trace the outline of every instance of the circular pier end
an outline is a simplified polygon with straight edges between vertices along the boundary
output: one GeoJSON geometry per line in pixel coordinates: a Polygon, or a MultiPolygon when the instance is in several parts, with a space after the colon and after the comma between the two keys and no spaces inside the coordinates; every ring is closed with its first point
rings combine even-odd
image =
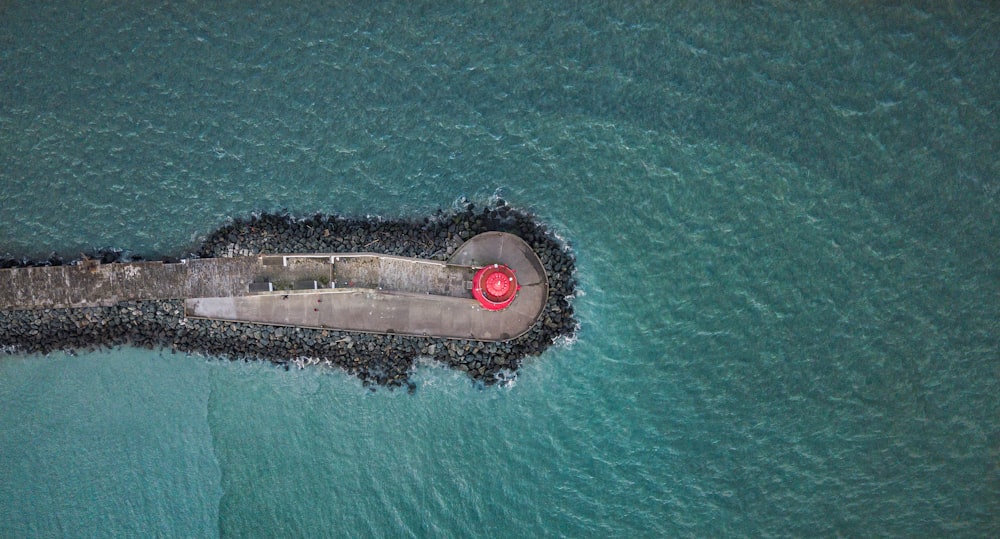
{"type": "Polygon", "coordinates": [[[486,310],[497,311],[507,308],[513,301],[519,289],[515,273],[505,265],[493,264],[477,271],[473,279],[473,295],[486,310]]]}

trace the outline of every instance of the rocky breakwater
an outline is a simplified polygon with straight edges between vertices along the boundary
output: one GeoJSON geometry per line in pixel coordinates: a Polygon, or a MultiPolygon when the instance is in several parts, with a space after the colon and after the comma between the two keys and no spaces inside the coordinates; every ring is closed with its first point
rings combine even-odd
{"type": "MultiPolygon", "coordinates": [[[[443,212],[418,220],[394,220],[317,215],[303,219],[284,214],[263,214],[233,221],[210,234],[200,247],[199,257],[220,257],[286,252],[369,252],[445,260],[469,237],[492,230],[512,233],[524,239],[538,255],[548,276],[549,296],[542,317],[528,333],[508,342],[492,342],[384,335],[184,318],[182,300],[125,301],[114,306],[64,309],[0,311],[0,346],[10,353],[39,353],[127,345],[209,355],[241,360],[267,360],[287,368],[291,366],[322,365],[341,368],[370,385],[414,388],[409,378],[419,357],[431,358],[467,373],[473,380],[488,385],[512,379],[526,357],[538,355],[559,339],[570,338],[577,329],[571,302],[575,292],[574,261],[571,251],[534,218],[501,202],[479,209],[470,204],[460,211],[443,212]]],[[[8,259],[1,261],[4,265],[37,265],[47,263],[8,259]]]]}

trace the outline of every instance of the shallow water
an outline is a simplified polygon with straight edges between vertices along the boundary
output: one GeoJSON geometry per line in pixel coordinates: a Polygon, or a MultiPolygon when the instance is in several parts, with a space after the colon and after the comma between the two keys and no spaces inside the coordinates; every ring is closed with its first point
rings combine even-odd
{"type": "Polygon", "coordinates": [[[143,6],[85,3],[1,7],[0,88],[0,242],[9,255],[48,256],[113,245],[143,254],[184,253],[225,218],[260,210],[416,217],[467,198],[481,204],[496,196],[533,211],[570,243],[577,257],[579,336],[527,363],[512,387],[479,390],[460,373],[427,363],[416,372],[417,393],[368,391],[346,374],[318,369],[294,370],[132,349],[0,359],[0,536],[339,536],[1000,536],[998,300],[998,49],[999,11],[988,4],[829,7],[822,3],[749,3],[701,8],[667,3],[608,8],[601,3],[335,6],[143,6]]]}

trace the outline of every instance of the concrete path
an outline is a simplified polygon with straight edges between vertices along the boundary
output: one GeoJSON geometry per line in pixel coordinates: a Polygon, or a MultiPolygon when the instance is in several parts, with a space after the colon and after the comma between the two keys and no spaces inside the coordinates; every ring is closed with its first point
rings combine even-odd
{"type": "Polygon", "coordinates": [[[122,301],[136,300],[179,299],[190,297],[239,295],[248,293],[247,283],[252,282],[260,271],[260,264],[256,257],[196,259],[170,264],[159,262],[138,262],[118,264],[100,264],[95,261],[79,265],[0,269],[0,310],[18,310],[110,306],[122,301]]]}
{"type": "Polygon", "coordinates": [[[493,341],[507,340],[526,332],[534,321],[511,313],[500,318],[482,308],[474,299],[361,289],[343,289],[306,293],[272,294],[238,297],[212,298],[198,298],[187,300],[185,306],[188,316],[301,327],[338,329],[352,331],[493,341]]]}
{"type": "MultiPolygon", "coordinates": [[[[335,255],[334,275],[338,275],[338,264],[349,263],[343,275],[355,275],[354,287],[307,291],[272,292],[253,295],[189,299],[185,301],[186,315],[192,317],[253,322],[277,325],[489,341],[504,341],[523,335],[535,324],[544,309],[548,295],[547,279],[541,261],[524,241],[510,234],[489,232],[470,239],[458,249],[448,263],[372,255],[335,255]],[[466,287],[457,285],[454,279],[471,280],[474,266],[483,266],[499,262],[515,270],[521,288],[511,305],[503,311],[489,311],[481,307],[466,287]],[[365,264],[376,265],[367,269],[357,267],[365,264]]],[[[342,286],[341,279],[337,278],[337,287],[342,286]]]]}
{"type": "Polygon", "coordinates": [[[509,340],[527,332],[539,318],[548,299],[548,284],[542,264],[530,247],[519,237],[497,231],[476,235],[461,246],[447,262],[365,253],[317,254],[280,254],[245,257],[186,260],[180,263],[143,262],[101,265],[93,261],[83,265],[0,270],[0,310],[42,309],[106,306],[129,300],[184,299],[187,316],[280,325],[493,341],[509,340]],[[476,268],[495,263],[505,264],[515,271],[521,289],[508,309],[488,312],[472,297],[470,287],[476,268]],[[251,292],[251,283],[269,283],[274,292],[251,292]],[[302,290],[303,284],[315,283],[316,289],[302,290]]]}

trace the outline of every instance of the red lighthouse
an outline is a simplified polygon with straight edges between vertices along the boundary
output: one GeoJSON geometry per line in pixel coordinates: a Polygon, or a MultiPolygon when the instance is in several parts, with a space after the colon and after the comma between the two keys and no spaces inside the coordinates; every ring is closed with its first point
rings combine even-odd
{"type": "Polygon", "coordinates": [[[520,287],[519,286],[514,271],[506,266],[498,264],[494,264],[482,268],[474,274],[472,292],[475,297],[485,309],[496,311],[504,309],[510,305],[520,287]]]}

